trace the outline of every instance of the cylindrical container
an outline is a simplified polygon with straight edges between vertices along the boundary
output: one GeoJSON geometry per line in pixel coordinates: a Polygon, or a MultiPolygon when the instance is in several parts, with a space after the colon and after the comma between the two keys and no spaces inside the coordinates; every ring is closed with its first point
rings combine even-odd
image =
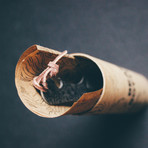
{"type": "Polygon", "coordinates": [[[80,53],[68,54],[59,61],[58,64],[61,67],[59,73],[60,76],[67,79],[75,79],[80,75],[77,72],[77,67],[79,67],[79,71],[83,71],[85,74],[89,73],[87,77],[90,77],[90,81],[92,81],[94,85],[96,85],[98,89],[94,91],[85,93],[79,98],[70,105],[51,105],[44,101],[42,97],[38,91],[33,87],[32,82],[33,78],[41,73],[46,67],[49,61],[52,61],[60,52],[37,45],[33,45],[24,52],[17,63],[15,75],[15,80],[16,86],[19,96],[26,107],[33,112],[38,115],[44,117],[57,117],[62,115],[71,114],[80,114],[78,115],[87,114],[97,114],[122,113],[133,112],[137,111],[148,104],[148,80],[142,75],[132,71],[115,65],[110,63],[88,55],[80,53]],[[68,70],[69,75],[64,76],[68,70]]]}

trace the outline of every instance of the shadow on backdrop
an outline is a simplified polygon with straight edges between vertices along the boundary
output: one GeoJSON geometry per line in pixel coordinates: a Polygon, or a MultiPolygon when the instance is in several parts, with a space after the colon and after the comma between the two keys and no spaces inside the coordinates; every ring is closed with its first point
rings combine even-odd
{"type": "Polygon", "coordinates": [[[91,117],[87,126],[85,125],[82,127],[85,132],[81,133],[78,139],[70,141],[66,144],[70,145],[70,147],[86,147],[84,148],[91,147],[106,148],[110,147],[114,148],[117,147],[124,148],[128,146],[131,147],[138,147],[138,145],[139,141],[135,141],[135,139],[142,135],[141,134],[145,129],[144,125],[141,125],[144,117],[146,116],[146,109],[144,109],[139,112],[134,114],[112,115],[95,115],[91,117]]]}

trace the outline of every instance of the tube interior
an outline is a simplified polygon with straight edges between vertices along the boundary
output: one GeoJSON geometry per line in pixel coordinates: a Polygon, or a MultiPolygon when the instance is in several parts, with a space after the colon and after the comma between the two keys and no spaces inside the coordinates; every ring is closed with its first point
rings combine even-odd
{"type": "MultiPolygon", "coordinates": [[[[48,91],[45,93],[41,92],[41,95],[43,99],[47,103],[51,105],[66,106],[73,106],[71,105],[75,102],[85,93],[96,91],[102,88],[103,88],[103,81],[102,74],[98,66],[92,61],[86,58],[82,57],[77,57],[76,55],[76,62],[77,62],[76,66],[71,69],[68,68],[60,69],[60,71],[56,79],[58,80],[55,81],[60,81],[58,82],[63,84],[61,88],[58,88],[56,82],[53,80],[49,79],[47,83],[48,83],[48,91]]],[[[59,65],[60,67],[60,62],[59,65]]]]}

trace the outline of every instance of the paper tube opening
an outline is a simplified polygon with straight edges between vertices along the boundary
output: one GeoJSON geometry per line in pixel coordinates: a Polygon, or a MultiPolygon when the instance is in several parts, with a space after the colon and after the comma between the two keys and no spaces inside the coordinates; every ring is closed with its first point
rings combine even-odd
{"type": "MultiPolygon", "coordinates": [[[[102,91],[97,91],[100,90],[103,86],[103,80],[101,71],[95,63],[89,59],[85,57],[76,56],[75,58],[71,56],[67,55],[61,60],[60,60],[58,64],[60,65],[60,71],[58,75],[65,83],[64,86],[68,83],[76,84],[80,82],[80,78],[84,77],[85,79],[85,84],[87,85],[91,85],[88,87],[92,87],[94,88],[84,89],[83,92],[81,86],[80,88],[75,86],[74,88],[78,89],[80,93],[78,95],[78,92],[73,92],[73,97],[71,94],[71,102],[69,103],[66,102],[65,104],[59,102],[58,104],[52,105],[46,100],[46,101],[42,98],[41,94],[33,87],[32,82],[33,77],[37,75],[46,67],[47,63],[55,58],[59,52],[52,50],[43,48],[40,46],[35,45],[31,47],[26,51],[32,50],[30,51],[34,51],[28,54],[30,55],[24,57],[24,59],[19,60],[19,62],[16,69],[16,85],[18,92],[19,95],[22,101],[28,109],[40,116],[47,117],[55,117],[60,116],[64,114],[77,114],[86,112],[90,110],[97,102],[99,98],[102,91]],[[82,103],[84,100],[87,102],[86,104],[82,103]],[[82,105],[82,109],[80,109],[79,105],[82,105]]],[[[62,93],[58,94],[58,90],[55,94],[55,96],[59,94],[58,98],[62,97],[62,93]]],[[[64,88],[60,89],[59,88],[59,93],[62,89],[64,88]]],[[[54,89],[53,92],[54,94],[54,89]]]]}

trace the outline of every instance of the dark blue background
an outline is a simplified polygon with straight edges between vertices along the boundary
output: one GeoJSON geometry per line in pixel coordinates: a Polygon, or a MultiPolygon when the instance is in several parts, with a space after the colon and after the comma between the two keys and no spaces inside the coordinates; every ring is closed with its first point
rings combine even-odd
{"type": "Polygon", "coordinates": [[[134,115],[109,115],[87,116],[66,116],[53,119],[48,119],[39,117],[29,111],[22,103],[18,97],[14,82],[14,77],[15,67],[18,60],[23,51],[33,44],[37,44],[62,51],[66,49],[71,53],[76,52],[83,52],[102,59],[130,69],[134,70],[143,74],[148,77],[148,0],[131,0],[111,0],[107,1],[103,0],[58,0],[32,0],[16,1],[0,0],[0,47],[0,83],[1,81],[0,90],[0,147],[3,148],[13,148],[11,147],[28,148],[67,148],[82,147],[87,148],[91,147],[106,148],[110,147],[113,148],[148,148],[148,110],[139,113],[134,115]]]}

